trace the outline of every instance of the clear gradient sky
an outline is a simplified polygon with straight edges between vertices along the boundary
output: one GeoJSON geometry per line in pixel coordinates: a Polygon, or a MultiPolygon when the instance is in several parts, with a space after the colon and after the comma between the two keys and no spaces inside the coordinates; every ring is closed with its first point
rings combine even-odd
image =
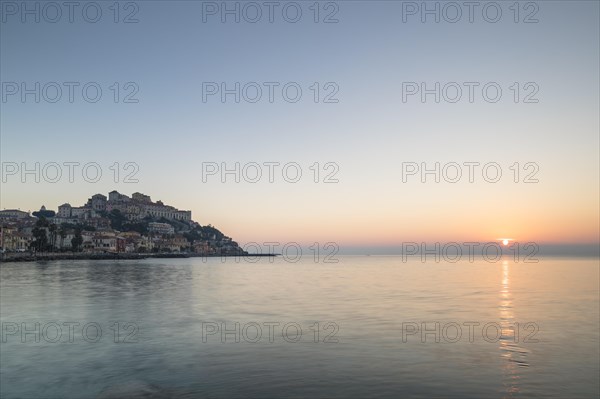
{"type": "MultiPolygon", "coordinates": [[[[101,1],[104,17],[96,24],[86,22],[76,10],[74,24],[65,16],[57,23],[25,21],[4,12],[0,30],[0,77],[2,82],[99,82],[104,97],[96,103],[84,102],[77,90],[73,104],[64,99],[56,103],[9,96],[1,105],[1,157],[3,163],[98,162],[103,168],[103,179],[90,184],[77,175],[73,184],[64,177],[57,183],[26,181],[12,175],[2,184],[1,207],[35,211],[43,204],[52,209],[65,202],[81,206],[94,192],[106,194],[113,189],[129,195],[137,190],[181,209],[192,209],[194,221],[216,226],[241,243],[256,241],[336,242],[340,245],[392,245],[405,241],[488,241],[502,236],[541,243],[599,243],[599,1],[538,1],[537,23],[515,23],[508,2],[500,2],[504,14],[498,23],[485,22],[478,8],[471,24],[466,16],[456,23],[421,23],[419,14],[402,21],[402,1],[338,1],[337,23],[314,23],[310,2],[298,1],[304,13],[299,23],[285,22],[278,7],[272,24],[265,15],[258,23],[220,21],[218,14],[204,21],[201,1],[138,1],[137,24],[113,23],[109,2],[101,1]],[[202,82],[299,82],[304,96],[296,103],[286,103],[277,94],[274,103],[222,102],[216,97],[202,101],[202,82]],[[501,164],[504,176],[498,184],[487,183],[477,173],[474,183],[420,182],[418,175],[402,182],[402,162],[472,162],[501,164]],[[222,182],[214,176],[202,181],[202,162],[271,162],[299,162],[304,173],[300,182],[292,185],[276,174],[275,182],[222,182]],[[498,103],[485,102],[477,91],[474,103],[421,102],[417,96],[402,102],[402,82],[497,82],[504,90],[498,103]],[[314,162],[339,164],[338,184],[313,183],[310,167],[314,162]],[[114,183],[108,167],[115,162],[139,164],[138,183],[114,183]],[[514,183],[509,166],[515,162],[539,164],[538,183],[514,183]],[[314,103],[309,86],[314,82],[336,82],[338,103],[314,103]],[[538,103],[514,103],[509,87],[515,82],[536,82],[538,103]],[[113,103],[110,84],[136,82],[138,103],[113,103]]],[[[335,8],[321,9],[320,20],[335,8]]],[[[521,19],[532,10],[521,10],[521,19]]]]}

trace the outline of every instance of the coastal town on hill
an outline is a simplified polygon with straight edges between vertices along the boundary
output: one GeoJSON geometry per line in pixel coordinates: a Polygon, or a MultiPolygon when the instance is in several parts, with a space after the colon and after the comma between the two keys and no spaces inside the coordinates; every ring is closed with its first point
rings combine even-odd
{"type": "Polygon", "coordinates": [[[130,197],[113,190],[106,196],[102,194],[95,194],[82,206],[71,206],[68,202],[59,206],[57,211],[49,210],[43,205],[40,210],[31,213],[15,209],[0,210],[0,246],[4,260],[17,259],[29,256],[42,256],[52,254],[76,254],[80,257],[90,257],[107,255],[204,256],[226,256],[246,254],[232,238],[226,236],[212,225],[202,226],[193,220],[190,210],[180,210],[161,201],[153,202],[150,196],[137,192],[130,197]]]}

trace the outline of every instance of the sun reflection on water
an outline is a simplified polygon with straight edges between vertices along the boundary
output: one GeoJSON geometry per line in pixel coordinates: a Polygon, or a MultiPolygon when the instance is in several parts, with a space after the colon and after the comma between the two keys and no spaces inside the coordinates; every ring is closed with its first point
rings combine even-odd
{"type": "Polygon", "coordinates": [[[508,260],[502,261],[502,278],[499,307],[500,311],[500,323],[502,330],[502,334],[500,340],[500,350],[501,356],[506,362],[503,368],[504,374],[505,397],[513,397],[517,395],[519,391],[519,381],[521,377],[519,369],[522,367],[528,367],[529,365],[526,360],[527,351],[519,345],[519,327],[516,323],[513,308],[513,295],[510,288],[510,266],[508,260]]]}

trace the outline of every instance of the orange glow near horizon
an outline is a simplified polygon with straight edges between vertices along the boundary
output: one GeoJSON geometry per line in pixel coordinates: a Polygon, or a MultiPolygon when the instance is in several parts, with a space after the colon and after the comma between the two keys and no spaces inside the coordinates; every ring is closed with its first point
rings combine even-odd
{"type": "Polygon", "coordinates": [[[129,196],[136,191],[150,195],[154,201],[161,199],[168,205],[191,210],[193,219],[202,225],[211,224],[239,243],[260,242],[294,242],[305,244],[334,242],[341,246],[359,246],[390,247],[400,245],[404,242],[430,243],[469,242],[510,242],[548,244],[595,244],[600,242],[598,205],[595,196],[584,196],[565,191],[559,195],[552,195],[552,189],[542,185],[529,187],[541,192],[515,202],[510,202],[514,186],[488,194],[478,189],[469,194],[474,202],[467,202],[460,191],[440,197],[435,187],[386,187],[387,195],[373,195],[379,191],[374,187],[357,191],[345,186],[327,186],[328,191],[315,190],[313,186],[295,188],[294,195],[284,195],[289,187],[266,186],[249,192],[245,185],[226,186],[220,184],[205,188],[192,187],[183,195],[181,189],[166,182],[159,186],[115,187],[112,183],[105,187],[49,186],[40,194],[39,187],[24,185],[20,191],[2,190],[2,207],[36,211],[42,204],[52,211],[65,202],[80,206],[92,195],[99,192],[105,194],[114,189],[129,196]]]}

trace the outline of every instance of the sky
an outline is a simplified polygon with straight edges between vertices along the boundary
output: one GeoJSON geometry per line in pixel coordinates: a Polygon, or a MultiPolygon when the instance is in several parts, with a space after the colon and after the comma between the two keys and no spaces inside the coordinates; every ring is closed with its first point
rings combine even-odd
{"type": "Polygon", "coordinates": [[[341,1],[252,2],[150,1],[120,2],[116,8],[113,1],[82,2],[71,11],[61,3],[2,1],[0,30],[1,130],[2,189],[0,195],[1,209],[37,210],[42,205],[52,209],[65,202],[81,206],[91,195],[116,190],[125,194],[140,192],[179,208],[191,210],[194,221],[215,226],[239,242],[335,242],[342,246],[393,246],[403,242],[491,241],[504,237],[546,244],[598,244],[599,240],[599,130],[599,1],[577,1],[481,2],[471,11],[461,2],[341,1]],[[421,175],[422,169],[434,169],[439,162],[439,183],[434,174],[421,175]],[[67,163],[79,163],[70,182],[67,163]],[[423,13],[424,7],[439,11],[439,15],[423,13]],[[238,162],[239,174],[220,172],[234,169],[238,162]],[[457,164],[462,176],[455,181],[457,164]],[[474,165],[471,182],[468,165],[474,165]],[[55,164],[62,168],[57,178],[55,164]],[[21,175],[24,168],[35,172],[21,175]]]}

